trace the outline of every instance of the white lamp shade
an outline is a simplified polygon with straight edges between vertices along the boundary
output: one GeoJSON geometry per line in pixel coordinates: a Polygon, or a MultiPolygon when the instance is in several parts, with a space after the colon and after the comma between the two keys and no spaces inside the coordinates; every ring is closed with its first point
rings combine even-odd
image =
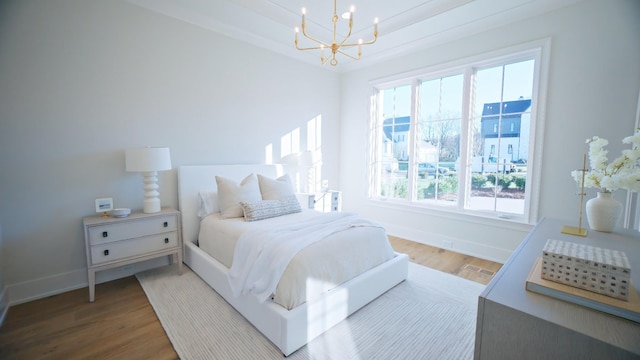
{"type": "Polygon", "coordinates": [[[281,163],[287,165],[299,167],[309,167],[318,164],[322,159],[322,155],[320,151],[314,151],[308,150],[303,152],[293,153],[289,154],[281,158],[281,163]]]}
{"type": "Polygon", "coordinates": [[[283,164],[293,166],[298,166],[298,165],[300,161],[299,157],[299,153],[291,153],[281,158],[280,161],[283,164]]]}
{"type": "Polygon", "coordinates": [[[298,165],[302,167],[310,167],[316,165],[321,162],[322,158],[321,156],[321,152],[317,151],[312,151],[308,150],[300,153],[299,154],[299,163],[298,165]]]}
{"type": "Polygon", "coordinates": [[[300,152],[291,153],[281,158],[280,162],[290,168],[289,170],[293,172],[295,170],[296,191],[303,191],[304,193],[308,193],[314,189],[314,179],[320,171],[317,167],[321,166],[322,158],[322,153],[318,150],[308,150],[300,152]]]}
{"type": "Polygon", "coordinates": [[[170,149],[166,147],[147,147],[145,148],[141,148],[127,149],[125,155],[126,171],[135,172],[146,172],[167,170],[171,169],[170,149]]]}

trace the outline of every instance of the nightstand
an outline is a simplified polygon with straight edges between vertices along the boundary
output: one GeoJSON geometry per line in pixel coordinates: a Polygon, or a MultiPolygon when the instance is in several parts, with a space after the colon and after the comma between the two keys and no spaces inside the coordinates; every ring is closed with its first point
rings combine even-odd
{"type": "Polygon", "coordinates": [[[95,272],[164,256],[172,255],[172,261],[178,264],[179,272],[182,273],[182,242],[180,228],[180,212],[174,209],[166,208],[159,212],[151,214],[135,213],[123,218],[93,216],[83,218],[88,272],[89,294],[89,301],[93,302],[95,298],[95,272]]]}
{"type": "Polygon", "coordinates": [[[330,190],[325,191],[325,192],[317,194],[314,199],[315,203],[314,208],[319,211],[324,212],[341,211],[342,206],[341,195],[341,191],[330,190]]]}

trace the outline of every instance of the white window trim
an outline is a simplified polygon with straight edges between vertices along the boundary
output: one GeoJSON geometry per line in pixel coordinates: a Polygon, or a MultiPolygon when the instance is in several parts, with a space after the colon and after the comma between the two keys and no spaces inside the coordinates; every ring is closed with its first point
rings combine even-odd
{"type": "MultiPolygon", "coordinates": [[[[439,75],[446,76],[458,69],[462,72],[467,72],[471,63],[475,69],[485,66],[492,66],[497,62],[504,62],[532,55],[536,57],[535,68],[535,73],[540,74],[534,80],[532,94],[532,99],[537,105],[532,107],[531,118],[531,133],[535,135],[530,139],[529,149],[532,149],[528,162],[535,171],[527,171],[527,190],[525,200],[525,210],[523,215],[509,214],[494,212],[464,210],[389,198],[373,198],[368,186],[368,203],[374,205],[381,205],[385,204],[400,209],[420,209],[436,215],[457,218],[478,217],[522,224],[534,224],[538,221],[539,213],[540,190],[546,105],[550,60],[551,38],[545,38],[501,49],[420,69],[370,81],[374,95],[378,93],[378,89],[395,87],[408,84],[408,79],[431,78],[439,75]]],[[[377,150],[381,150],[377,143],[374,129],[370,127],[369,155],[373,156],[371,147],[375,146],[377,150]]],[[[468,145],[465,140],[461,145],[460,163],[466,163],[468,145]]],[[[471,85],[469,81],[465,81],[463,102],[470,101],[468,89],[471,85]]],[[[469,139],[468,130],[464,126],[461,130],[462,138],[469,139]]],[[[378,107],[371,106],[373,116],[378,107]]],[[[370,176],[374,175],[375,169],[369,169],[370,176]]],[[[412,181],[410,177],[408,186],[412,186],[412,181]]],[[[469,74],[465,73],[466,78],[470,80],[469,74]]],[[[411,81],[411,85],[415,87],[415,81],[411,81]]],[[[461,114],[466,117],[470,114],[461,114]]],[[[370,161],[368,166],[374,162],[370,161]]]]}
{"type": "MultiPolygon", "coordinates": [[[[640,202],[638,198],[639,193],[627,190],[626,202],[625,204],[623,221],[624,227],[629,229],[640,230],[640,202]]],[[[636,118],[635,125],[633,131],[635,132],[640,126],[640,94],[639,92],[636,114],[636,118]]]]}

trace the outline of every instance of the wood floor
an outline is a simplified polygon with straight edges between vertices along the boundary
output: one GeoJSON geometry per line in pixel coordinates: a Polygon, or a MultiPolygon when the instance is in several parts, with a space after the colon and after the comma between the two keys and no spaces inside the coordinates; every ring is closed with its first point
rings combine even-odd
{"type": "MultiPolygon", "coordinates": [[[[95,303],[88,303],[88,288],[80,289],[11,307],[0,331],[0,359],[179,359],[136,278],[133,276],[97,285],[95,303]]],[[[501,264],[479,259],[397,238],[389,237],[394,250],[409,254],[411,261],[445,272],[484,284],[488,283],[501,264]]]]}
{"type": "Polygon", "coordinates": [[[390,241],[392,246],[396,252],[408,254],[411,262],[419,264],[486,285],[499,270],[502,264],[442,249],[395,237],[389,236],[390,241]]]}

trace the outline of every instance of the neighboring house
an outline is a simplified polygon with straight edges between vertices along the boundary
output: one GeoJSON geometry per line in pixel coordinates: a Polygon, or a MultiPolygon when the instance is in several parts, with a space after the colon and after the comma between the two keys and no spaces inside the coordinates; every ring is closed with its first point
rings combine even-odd
{"type": "Polygon", "coordinates": [[[384,134],[384,144],[385,142],[384,150],[386,154],[393,154],[393,157],[400,161],[408,161],[408,146],[409,144],[408,139],[410,124],[410,116],[403,116],[405,117],[389,118],[384,120],[383,128],[384,134]]]}
{"type": "MultiPolygon", "coordinates": [[[[383,125],[384,133],[384,137],[383,141],[385,142],[384,150],[386,154],[393,154],[393,158],[401,162],[405,162],[409,160],[408,148],[409,146],[409,138],[410,116],[385,119],[383,125]]],[[[438,150],[436,146],[426,141],[421,141],[418,147],[417,162],[422,163],[436,163],[438,160],[438,150]]]]}
{"type": "Polygon", "coordinates": [[[486,157],[494,157],[500,159],[507,159],[508,161],[527,160],[528,154],[528,149],[530,113],[531,99],[521,100],[503,102],[501,108],[500,103],[485,103],[483,109],[481,123],[482,153],[476,155],[483,155],[486,157]]]}
{"type": "MultiPolygon", "coordinates": [[[[407,162],[409,159],[409,126],[410,116],[401,116],[403,117],[385,119],[383,127],[384,129],[384,148],[385,154],[393,154],[393,158],[401,162],[407,162]]],[[[438,147],[427,141],[421,141],[418,145],[418,149],[416,153],[418,158],[416,162],[423,163],[434,163],[438,162],[438,147]]]]}

